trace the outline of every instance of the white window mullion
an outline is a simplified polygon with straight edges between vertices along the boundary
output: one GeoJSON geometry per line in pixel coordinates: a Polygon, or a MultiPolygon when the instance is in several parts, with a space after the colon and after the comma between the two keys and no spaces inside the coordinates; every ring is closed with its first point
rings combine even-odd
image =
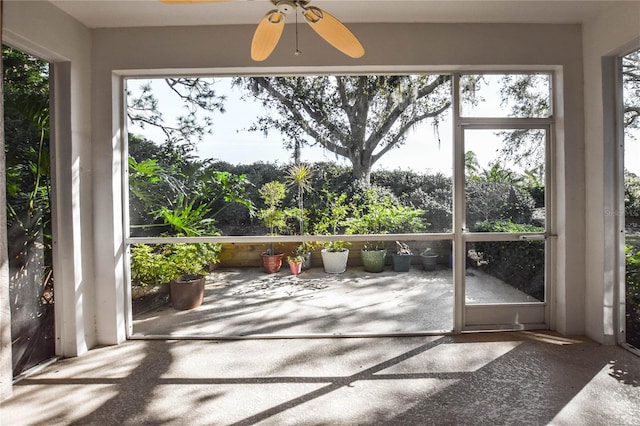
{"type": "Polygon", "coordinates": [[[464,278],[465,272],[466,244],[464,236],[465,228],[465,211],[464,176],[465,172],[464,133],[460,117],[460,74],[454,74],[452,87],[453,129],[453,160],[454,164],[453,179],[453,223],[454,234],[453,255],[454,309],[454,332],[461,332],[464,326],[465,296],[465,287],[464,278]]]}

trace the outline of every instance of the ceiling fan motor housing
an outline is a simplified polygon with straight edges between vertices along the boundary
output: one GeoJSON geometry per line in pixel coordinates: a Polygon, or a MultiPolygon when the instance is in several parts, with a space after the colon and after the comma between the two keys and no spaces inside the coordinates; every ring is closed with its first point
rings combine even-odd
{"type": "Polygon", "coordinates": [[[284,14],[288,14],[295,11],[295,9],[299,6],[303,8],[309,3],[309,0],[270,0],[276,6],[278,11],[284,14]]]}

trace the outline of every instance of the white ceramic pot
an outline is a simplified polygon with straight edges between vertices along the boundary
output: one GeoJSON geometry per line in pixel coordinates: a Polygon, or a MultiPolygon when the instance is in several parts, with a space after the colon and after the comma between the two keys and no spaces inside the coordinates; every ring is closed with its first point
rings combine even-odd
{"type": "Polygon", "coordinates": [[[321,252],[322,259],[325,272],[330,273],[336,274],[345,272],[349,253],[349,249],[345,249],[342,251],[328,251],[327,249],[323,249],[321,252]]]}

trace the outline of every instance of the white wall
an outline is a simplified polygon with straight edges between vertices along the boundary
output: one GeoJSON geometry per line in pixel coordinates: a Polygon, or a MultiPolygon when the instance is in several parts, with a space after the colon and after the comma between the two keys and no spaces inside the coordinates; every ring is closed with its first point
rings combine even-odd
{"type": "Polygon", "coordinates": [[[120,113],[111,93],[120,93],[119,80],[113,75],[134,74],[139,70],[151,70],[158,74],[183,72],[263,73],[312,72],[349,70],[368,71],[399,71],[408,66],[424,71],[475,67],[479,68],[552,66],[561,71],[564,96],[558,96],[558,126],[561,130],[554,156],[559,159],[554,170],[559,186],[556,202],[558,213],[558,267],[557,304],[554,308],[554,328],[565,334],[582,334],[584,330],[584,162],[582,45],[580,25],[498,25],[426,24],[349,25],[368,51],[361,60],[353,60],[336,51],[313,34],[302,32],[300,43],[303,54],[296,57],[288,47],[293,45],[291,28],[287,28],[283,39],[272,56],[258,67],[249,57],[249,47],[255,26],[245,26],[97,29],[94,34],[93,92],[95,180],[96,236],[105,245],[97,247],[96,275],[99,299],[105,303],[98,318],[98,337],[102,343],[115,343],[121,334],[113,320],[114,312],[120,315],[122,307],[117,304],[123,294],[122,261],[122,230],[117,228],[121,215],[119,171],[121,167],[119,144],[120,126],[110,118],[120,113]]]}
{"type": "Polygon", "coordinates": [[[617,321],[616,314],[616,287],[618,279],[616,255],[618,242],[616,225],[620,212],[616,200],[616,151],[615,128],[604,124],[613,111],[603,108],[603,96],[612,95],[614,82],[605,76],[603,83],[603,57],[619,54],[635,40],[640,42],[640,3],[630,2],[609,8],[607,13],[583,25],[585,105],[585,144],[586,148],[585,163],[587,192],[586,197],[586,286],[585,303],[587,315],[585,321],[587,335],[597,341],[610,344],[615,342],[617,321]]]}
{"type": "Polygon", "coordinates": [[[91,124],[91,111],[90,107],[91,87],[90,59],[91,49],[91,32],[82,25],[47,2],[33,1],[5,1],[3,38],[6,44],[42,58],[54,64],[52,89],[55,113],[52,123],[53,160],[56,171],[53,184],[54,194],[54,251],[56,331],[56,353],[63,356],[75,356],[84,352],[96,344],[95,317],[96,304],[94,299],[92,257],[91,144],[90,134],[91,124]]]}

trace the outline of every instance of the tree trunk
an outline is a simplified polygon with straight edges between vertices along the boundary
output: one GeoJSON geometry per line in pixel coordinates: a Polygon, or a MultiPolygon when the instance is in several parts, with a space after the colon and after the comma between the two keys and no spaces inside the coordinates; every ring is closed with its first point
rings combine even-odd
{"type": "Polygon", "coordinates": [[[355,180],[362,182],[365,187],[371,186],[371,166],[370,157],[365,159],[362,158],[362,153],[360,152],[355,155],[351,156],[352,168],[352,174],[355,180]]]}

